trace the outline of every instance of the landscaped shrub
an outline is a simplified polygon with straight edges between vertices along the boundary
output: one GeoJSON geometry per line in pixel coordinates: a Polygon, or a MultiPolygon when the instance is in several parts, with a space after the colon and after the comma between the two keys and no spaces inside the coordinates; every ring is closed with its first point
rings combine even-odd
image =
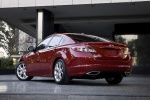
{"type": "Polygon", "coordinates": [[[7,69],[15,68],[15,65],[13,63],[13,58],[10,57],[6,58],[0,58],[0,65],[1,63],[0,68],[7,69]]]}

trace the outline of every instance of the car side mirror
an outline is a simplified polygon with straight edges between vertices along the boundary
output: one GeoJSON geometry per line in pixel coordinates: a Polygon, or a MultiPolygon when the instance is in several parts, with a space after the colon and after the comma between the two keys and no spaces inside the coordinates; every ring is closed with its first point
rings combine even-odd
{"type": "Polygon", "coordinates": [[[34,51],[36,49],[32,46],[31,45],[28,49],[28,51],[34,51]]]}

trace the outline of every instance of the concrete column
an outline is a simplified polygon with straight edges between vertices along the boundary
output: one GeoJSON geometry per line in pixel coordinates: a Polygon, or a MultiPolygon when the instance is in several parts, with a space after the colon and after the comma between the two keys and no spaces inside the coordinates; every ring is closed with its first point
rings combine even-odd
{"type": "Polygon", "coordinates": [[[54,14],[47,10],[43,9],[38,9],[37,12],[37,35],[36,44],[37,44],[42,41],[45,37],[49,36],[49,35],[54,33],[54,14]]]}

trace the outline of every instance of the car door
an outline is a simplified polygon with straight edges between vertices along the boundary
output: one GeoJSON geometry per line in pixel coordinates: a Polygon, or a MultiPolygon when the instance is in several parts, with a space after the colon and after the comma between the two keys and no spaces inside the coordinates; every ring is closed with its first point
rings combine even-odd
{"type": "Polygon", "coordinates": [[[41,64],[41,61],[45,59],[41,59],[40,57],[41,51],[45,49],[45,47],[46,49],[49,42],[52,38],[51,36],[47,38],[40,43],[39,44],[35,49],[35,51],[34,52],[30,52],[28,56],[28,59],[27,59],[29,63],[27,71],[28,71],[29,75],[38,76],[40,76],[42,72],[41,72],[40,68],[41,64]]]}
{"type": "Polygon", "coordinates": [[[41,66],[40,67],[42,74],[42,76],[48,76],[52,75],[51,71],[52,72],[53,61],[55,58],[55,57],[57,46],[59,46],[60,40],[61,42],[62,37],[58,35],[56,35],[54,36],[53,37],[50,42],[47,48],[44,49],[39,51],[40,53],[40,60],[41,66]]]}
{"type": "Polygon", "coordinates": [[[30,77],[31,75],[35,76],[37,72],[37,70],[36,66],[37,66],[39,62],[39,58],[35,52],[29,52],[27,55],[27,62],[26,60],[27,64],[26,68],[27,72],[27,73],[30,77]]]}

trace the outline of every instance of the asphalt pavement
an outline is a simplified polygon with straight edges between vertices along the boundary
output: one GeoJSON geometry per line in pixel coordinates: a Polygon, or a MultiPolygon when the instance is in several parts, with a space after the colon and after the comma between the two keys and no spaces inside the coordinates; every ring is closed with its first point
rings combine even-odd
{"type": "Polygon", "coordinates": [[[104,79],[93,80],[79,79],[73,79],[69,85],[59,85],[54,82],[53,78],[35,77],[30,81],[19,81],[16,77],[15,75],[0,75],[0,100],[150,100],[150,76],[135,76],[125,77],[122,82],[118,85],[108,85],[104,79]]]}

